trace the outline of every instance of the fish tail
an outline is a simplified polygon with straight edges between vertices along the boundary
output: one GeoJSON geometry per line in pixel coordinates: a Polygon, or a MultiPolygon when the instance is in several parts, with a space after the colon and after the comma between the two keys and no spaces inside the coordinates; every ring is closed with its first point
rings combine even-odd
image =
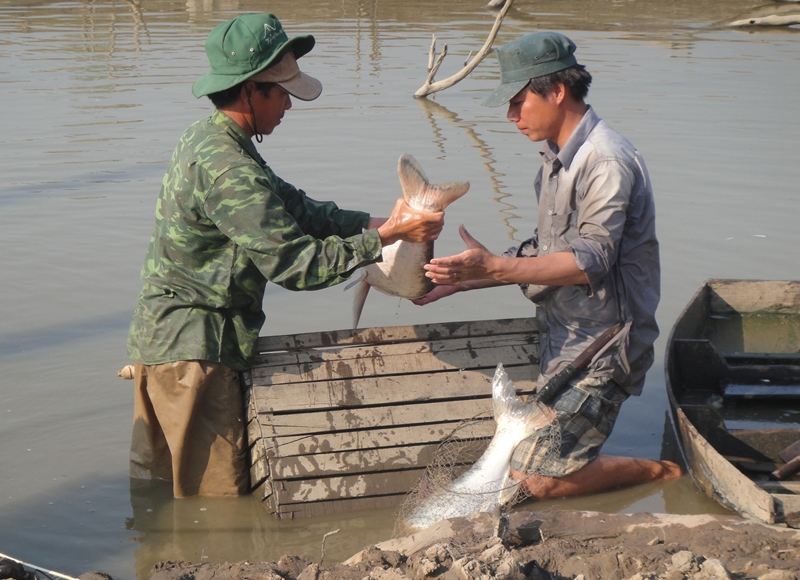
{"type": "Polygon", "coordinates": [[[408,204],[417,209],[432,211],[442,211],[450,204],[464,195],[468,190],[470,186],[468,182],[431,185],[419,164],[410,154],[402,154],[398,162],[398,173],[405,199],[408,204]]]}
{"type": "Polygon", "coordinates": [[[453,202],[460,198],[468,191],[470,186],[469,182],[453,182],[453,183],[430,185],[423,196],[423,205],[434,210],[443,210],[453,202]]]}

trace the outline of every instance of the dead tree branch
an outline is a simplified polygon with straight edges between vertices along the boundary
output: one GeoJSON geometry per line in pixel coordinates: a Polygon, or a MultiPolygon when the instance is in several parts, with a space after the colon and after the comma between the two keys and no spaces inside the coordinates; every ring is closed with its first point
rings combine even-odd
{"type": "Polygon", "coordinates": [[[506,0],[497,16],[491,31],[484,45],[472,60],[466,62],[464,68],[454,75],[441,81],[434,81],[434,77],[447,53],[447,44],[444,45],[442,52],[434,62],[436,37],[434,33],[429,55],[428,69],[429,73],[424,85],[414,93],[415,97],[425,97],[434,93],[451,87],[470,74],[490,51],[504,17],[515,0],[506,0]]]}

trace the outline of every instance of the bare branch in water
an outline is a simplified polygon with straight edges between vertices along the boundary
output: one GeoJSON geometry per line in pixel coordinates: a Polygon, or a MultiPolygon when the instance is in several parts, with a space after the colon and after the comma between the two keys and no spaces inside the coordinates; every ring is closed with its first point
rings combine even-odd
{"type": "Polygon", "coordinates": [[[504,17],[512,5],[514,0],[492,0],[488,5],[493,7],[502,4],[502,9],[498,14],[489,36],[481,49],[471,61],[468,57],[462,70],[448,78],[441,81],[434,81],[435,75],[447,51],[447,45],[445,44],[442,52],[434,63],[436,37],[434,33],[429,56],[428,69],[429,73],[424,85],[414,93],[414,97],[424,97],[448,88],[454,85],[470,74],[490,51],[504,17]]]}
{"type": "Polygon", "coordinates": [[[325,557],[325,540],[326,540],[328,536],[338,533],[341,529],[338,529],[328,532],[323,536],[322,541],[321,553],[320,566],[321,566],[323,561],[325,557]]]}

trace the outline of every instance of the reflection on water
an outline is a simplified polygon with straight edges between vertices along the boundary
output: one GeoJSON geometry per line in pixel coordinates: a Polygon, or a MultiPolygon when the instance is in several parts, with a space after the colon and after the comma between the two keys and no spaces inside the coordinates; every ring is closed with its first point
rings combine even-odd
{"type": "MultiPolygon", "coordinates": [[[[0,161],[0,272],[0,414],[0,545],[13,556],[76,576],[94,568],[108,571],[118,580],[144,578],[156,559],[273,560],[288,552],[318,559],[324,534],[341,529],[326,540],[326,559],[341,560],[368,543],[389,538],[394,524],[392,511],[367,512],[285,522],[270,517],[255,498],[174,501],[164,489],[129,490],[127,463],[132,403],[130,385],[115,376],[125,363],[126,326],[140,288],[139,271],[152,230],[155,197],[171,152],[185,127],[211,111],[208,102],[191,97],[190,84],[206,70],[203,42],[212,26],[243,11],[265,9],[253,0],[81,0],[67,3],[0,0],[0,73],[5,109],[0,161]]],[[[647,161],[656,196],[663,267],[658,356],[642,396],[625,403],[606,452],[657,458],[668,446],[660,426],[667,405],[660,359],[668,329],[704,278],[800,279],[800,265],[790,252],[800,244],[796,216],[800,170],[795,160],[800,100],[800,50],[796,29],[728,30],[719,24],[759,7],[760,0],[517,1],[500,29],[498,44],[540,27],[563,30],[579,44],[578,55],[595,76],[589,100],[599,115],[632,140],[647,161]]],[[[482,0],[346,0],[310,2],[275,0],[268,4],[292,34],[312,32],[319,42],[303,65],[325,85],[321,99],[297,104],[259,149],[279,175],[317,197],[385,216],[399,193],[396,160],[405,151],[418,159],[432,180],[471,181],[470,193],[448,209],[447,225],[435,248],[438,256],[462,251],[458,223],[496,253],[532,234],[537,212],[531,185],[539,165],[538,146],[519,135],[501,111],[478,104],[497,82],[496,60],[491,56],[458,85],[422,102],[410,96],[423,82],[432,32],[449,47],[440,78],[459,70],[468,53],[481,47],[495,17],[482,0]]],[[[422,309],[383,295],[371,297],[361,317],[368,326],[529,316],[533,310],[514,287],[460,295],[422,309]]],[[[265,335],[347,328],[351,296],[340,287],[314,293],[289,293],[271,285],[267,288],[265,335]]],[[[676,482],[524,507],[692,513],[719,510],[684,477],[676,482]]]]}
{"type": "Polygon", "coordinates": [[[509,202],[512,196],[506,190],[502,183],[503,174],[499,173],[495,168],[496,163],[490,145],[480,137],[475,128],[476,124],[462,119],[442,105],[431,99],[417,99],[417,102],[424,111],[430,122],[434,138],[434,142],[441,153],[441,157],[446,157],[445,144],[447,140],[437,124],[437,117],[452,123],[461,128],[475,145],[483,161],[482,165],[487,171],[492,190],[497,195],[493,198],[501,207],[500,213],[508,216],[501,219],[508,230],[508,236],[510,240],[518,242],[524,241],[514,238],[518,230],[512,225],[512,220],[521,218],[514,211],[519,209],[509,202]]]}
{"type": "Polygon", "coordinates": [[[132,480],[130,491],[132,517],[126,520],[126,528],[137,533],[135,555],[138,578],[146,578],[155,563],[165,560],[182,560],[192,562],[211,562],[255,560],[278,561],[283,554],[292,554],[329,565],[344,560],[372,541],[365,538],[387,538],[391,536],[395,513],[389,510],[309,518],[296,521],[275,521],[255,497],[231,498],[195,498],[173,499],[171,485],[162,483],[151,483],[132,480]],[[324,561],[322,549],[323,537],[325,541],[324,561]]]}

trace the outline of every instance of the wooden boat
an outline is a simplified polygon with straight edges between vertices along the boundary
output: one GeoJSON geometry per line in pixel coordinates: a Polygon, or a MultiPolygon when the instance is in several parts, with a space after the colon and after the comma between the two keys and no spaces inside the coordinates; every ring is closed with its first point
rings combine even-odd
{"type": "Polygon", "coordinates": [[[743,516],[769,523],[800,527],[800,475],[776,477],[778,469],[785,470],[795,454],[800,454],[800,282],[791,281],[708,280],[701,287],[678,318],[669,336],[665,362],[667,388],[673,425],[689,471],[697,485],[711,498],[743,516]]]}
{"type": "Polygon", "coordinates": [[[345,511],[398,506],[415,486],[443,440],[457,430],[457,437],[474,443],[475,461],[494,433],[491,405],[491,380],[498,362],[502,362],[520,394],[532,394],[538,374],[539,333],[532,318],[368,328],[259,338],[257,360],[245,375],[252,486],[266,508],[281,519],[345,511]]]}

